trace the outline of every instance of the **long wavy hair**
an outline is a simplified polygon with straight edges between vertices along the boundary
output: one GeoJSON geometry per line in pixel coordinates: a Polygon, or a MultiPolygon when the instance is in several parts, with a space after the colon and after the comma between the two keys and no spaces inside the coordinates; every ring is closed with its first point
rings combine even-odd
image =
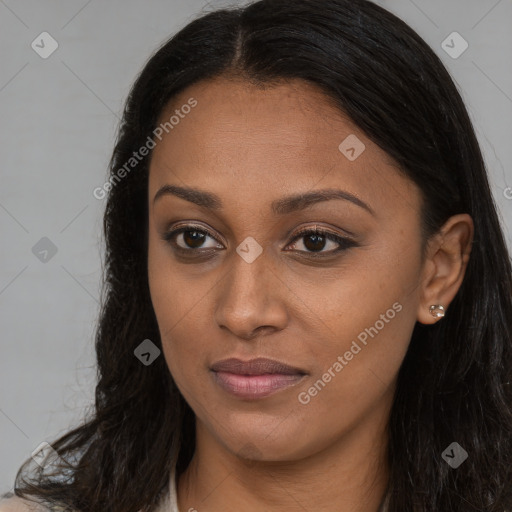
{"type": "Polygon", "coordinates": [[[367,0],[261,0],[245,6],[233,6],[205,13],[188,24],[158,49],[142,69],[127,99],[109,169],[109,187],[104,216],[105,255],[101,311],[95,336],[98,377],[94,405],[82,423],[51,443],[60,461],[41,470],[28,458],[16,474],[15,495],[61,504],[82,512],[123,512],[150,511],[167,489],[173,465],[181,475],[195,451],[194,413],[177,389],[163,356],[147,367],[134,356],[134,350],[146,338],[162,348],[148,287],[147,264],[148,205],[147,200],[148,170],[151,152],[120,180],[117,173],[153,133],[163,109],[180,92],[196,82],[219,76],[238,76],[258,85],[300,78],[316,86],[373,141],[398,162],[400,171],[418,186],[423,196],[422,231],[424,244],[452,214],[469,213],[474,220],[475,236],[466,275],[445,319],[433,325],[416,324],[407,353],[399,371],[397,389],[389,421],[389,512],[476,511],[502,512],[512,509],[512,279],[511,262],[492,196],[481,151],[461,95],[439,58],[417,33],[397,17],[367,0]],[[468,452],[468,459],[454,470],[442,458],[443,451],[455,440],[468,452]]]}

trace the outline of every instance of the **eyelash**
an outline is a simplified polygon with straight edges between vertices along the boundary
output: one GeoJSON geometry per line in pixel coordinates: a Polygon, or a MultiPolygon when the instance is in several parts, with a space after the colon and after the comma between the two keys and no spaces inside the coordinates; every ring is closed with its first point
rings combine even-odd
{"type": "MultiPolygon", "coordinates": [[[[291,245],[301,238],[311,235],[317,235],[325,237],[329,240],[339,244],[339,248],[324,252],[304,251],[300,250],[299,253],[304,253],[311,257],[315,258],[326,257],[340,252],[352,247],[357,246],[356,242],[348,238],[343,237],[317,227],[318,228],[303,228],[299,230],[288,245],[291,245]]],[[[220,243],[215,236],[207,229],[201,226],[187,225],[174,230],[167,232],[162,235],[162,239],[169,243],[174,249],[183,254],[188,253],[209,252],[216,249],[210,248],[205,249],[197,248],[199,249],[190,248],[186,249],[176,245],[175,238],[181,233],[189,231],[193,231],[205,234],[220,243]]]]}

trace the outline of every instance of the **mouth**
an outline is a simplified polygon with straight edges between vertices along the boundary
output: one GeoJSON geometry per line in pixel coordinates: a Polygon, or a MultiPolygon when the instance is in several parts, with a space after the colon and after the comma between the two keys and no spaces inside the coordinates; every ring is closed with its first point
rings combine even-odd
{"type": "Polygon", "coordinates": [[[215,382],[225,391],[241,399],[253,400],[265,397],[295,385],[303,379],[307,374],[304,370],[280,362],[265,358],[258,358],[247,361],[231,358],[214,363],[210,368],[215,382]]]}

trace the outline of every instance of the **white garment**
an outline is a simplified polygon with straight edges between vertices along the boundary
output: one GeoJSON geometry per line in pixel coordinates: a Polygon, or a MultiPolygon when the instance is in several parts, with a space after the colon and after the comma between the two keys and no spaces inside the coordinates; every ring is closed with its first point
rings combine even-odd
{"type": "Polygon", "coordinates": [[[165,494],[165,495],[159,504],[155,512],[180,512],[178,508],[177,499],[177,487],[174,467],[170,477],[169,488],[169,492],[165,494]]]}

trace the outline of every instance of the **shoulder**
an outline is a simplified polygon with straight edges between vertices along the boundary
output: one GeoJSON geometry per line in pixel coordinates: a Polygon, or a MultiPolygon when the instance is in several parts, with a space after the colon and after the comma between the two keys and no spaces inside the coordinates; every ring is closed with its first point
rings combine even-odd
{"type": "Polygon", "coordinates": [[[24,499],[14,495],[14,496],[6,498],[0,499],[0,512],[52,512],[63,511],[66,510],[62,507],[56,506],[49,508],[39,503],[32,501],[24,499]]]}

